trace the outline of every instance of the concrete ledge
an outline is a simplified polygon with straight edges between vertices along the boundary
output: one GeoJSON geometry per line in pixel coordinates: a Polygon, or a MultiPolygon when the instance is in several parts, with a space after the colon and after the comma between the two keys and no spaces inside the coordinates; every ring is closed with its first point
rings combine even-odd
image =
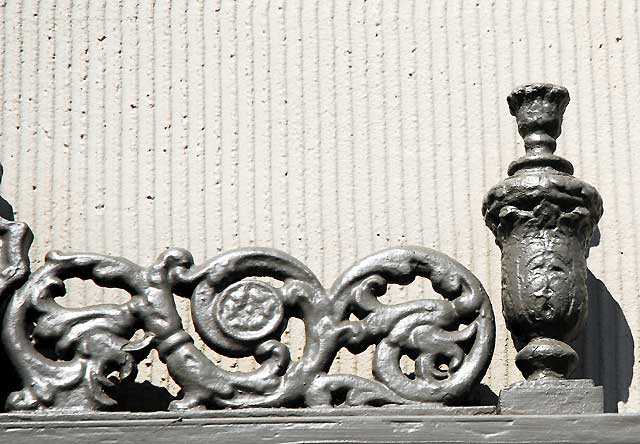
{"type": "Polygon", "coordinates": [[[81,443],[85,444],[120,443],[188,444],[193,443],[239,444],[248,443],[373,443],[580,443],[640,443],[640,415],[611,414],[570,416],[499,416],[476,411],[471,415],[462,414],[466,408],[454,409],[448,415],[434,414],[435,409],[411,408],[357,409],[282,409],[176,413],[163,412],[155,413],[41,414],[0,414],[0,442],[16,444],[81,443]]]}

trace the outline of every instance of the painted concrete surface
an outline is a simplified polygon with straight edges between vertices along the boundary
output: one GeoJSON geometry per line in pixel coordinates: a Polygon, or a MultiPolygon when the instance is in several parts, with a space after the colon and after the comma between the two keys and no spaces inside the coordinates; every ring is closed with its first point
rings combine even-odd
{"type": "Polygon", "coordinates": [[[0,434],[14,444],[31,444],[36,436],[39,443],[168,443],[183,442],[187,444],[216,442],[225,444],[266,443],[341,443],[350,442],[378,444],[407,442],[414,443],[502,443],[506,444],[569,443],[583,444],[596,443],[635,444],[640,430],[640,417],[636,415],[517,416],[477,415],[473,416],[445,415],[431,415],[427,412],[394,411],[394,408],[360,409],[357,415],[341,415],[340,411],[353,409],[306,409],[301,413],[287,409],[274,409],[265,414],[257,410],[243,411],[241,416],[229,411],[178,414],[174,413],[107,413],[88,415],[75,414],[59,415],[28,414],[18,415],[0,414],[0,434]]]}
{"type": "MultiPolygon", "coordinates": [[[[507,165],[523,151],[504,98],[514,86],[536,80],[564,84],[572,94],[557,152],[574,162],[577,175],[599,188],[606,210],[589,256],[591,301],[589,326],[577,345],[584,359],[579,374],[604,386],[606,411],[640,411],[640,389],[634,376],[640,343],[640,191],[637,119],[640,111],[640,18],[637,1],[448,1],[388,0],[234,1],[176,0],[138,1],[6,0],[0,9],[0,147],[4,173],[2,196],[13,205],[16,218],[29,223],[37,236],[31,254],[36,267],[48,249],[105,252],[147,263],[168,245],[190,248],[198,261],[233,247],[254,245],[279,247],[303,261],[328,285],[353,261],[388,246],[411,243],[436,248],[454,257],[478,275],[500,313],[499,251],[479,212],[484,192],[506,175],[507,165]]],[[[515,352],[499,315],[495,357],[484,382],[494,391],[521,378],[513,363],[515,352]]],[[[79,305],[125,298],[121,294],[74,282],[64,304],[79,305]]],[[[142,364],[138,380],[177,391],[154,354],[142,364]]],[[[371,350],[357,357],[343,353],[332,371],[371,374],[371,350]]],[[[390,303],[430,295],[430,286],[417,283],[384,299],[390,303]]],[[[300,323],[292,322],[288,332],[295,356],[304,344],[300,323]]],[[[252,359],[236,361],[211,355],[222,365],[242,371],[253,367],[252,359]]],[[[186,301],[179,301],[189,325],[186,301]]]]}

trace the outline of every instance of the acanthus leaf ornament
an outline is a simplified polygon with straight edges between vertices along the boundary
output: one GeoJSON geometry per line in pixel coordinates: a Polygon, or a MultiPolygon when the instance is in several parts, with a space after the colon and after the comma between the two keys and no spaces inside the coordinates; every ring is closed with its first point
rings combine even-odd
{"type": "Polygon", "coordinates": [[[225,253],[201,265],[195,265],[189,251],[168,248],[151,266],[144,268],[121,258],[91,254],[48,253],[43,267],[35,271],[9,302],[2,333],[3,343],[23,382],[23,389],[11,395],[6,405],[11,410],[71,409],[94,410],[113,408],[115,403],[110,394],[117,382],[133,373],[142,352],[155,347],[173,379],[182,387],[180,398],[172,402],[170,409],[327,406],[436,403],[451,404],[461,401],[485,374],[493,351],[495,328],[490,301],[478,280],[464,267],[441,253],[418,247],[405,247],[386,250],[360,261],[326,290],[306,266],[286,254],[272,249],[242,249],[225,253]],[[89,279],[99,286],[123,289],[132,297],[125,304],[105,304],[82,308],[64,308],[54,300],[66,292],[64,281],[71,278],[89,279]],[[195,346],[191,337],[184,331],[173,298],[173,294],[190,299],[195,328],[208,346],[215,351],[231,357],[253,356],[261,366],[252,372],[231,372],[218,367],[195,346]],[[374,381],[351,375],[327,374],[337,353],[343,346],[357,354],[375,344],[374,381]],[[377,301],[389,284],[406,285],[419,276],[429,279],[442,300],[428,299],[387,306],[377,301]],[[292,361],[288,347],[280,341],[284,329],[290,317],[301,318],[305,324],[306,343],[301,360],[292,361]],[[404,375],[399,364],[404,354],[415,360],[415,375],[404,375]],[[139,328],[146,332],[143,340],[132,339],[139,328]],[[278,287],[261,279],[266,276],[283,283],[278,287]]]}

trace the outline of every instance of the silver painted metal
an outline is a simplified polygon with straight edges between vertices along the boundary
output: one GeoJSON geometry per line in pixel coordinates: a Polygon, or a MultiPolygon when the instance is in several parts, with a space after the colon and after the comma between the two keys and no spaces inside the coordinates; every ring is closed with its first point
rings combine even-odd
{"type": "MultiPolygon", "coordinates": [[[[116,382],[134,374],[137,361],[154,347],[183,392],[169,407],[174,410],[217,408],[331,406],[439,403],[449,405],[460,402],[482,378],[491,360],[496,330],[490,301],[479,281],[463,266],[437,251],[416,247],[403,247],[382,251],[355,264],[326,290],[308,268],[292,257],[273,249],[242,249],[226,253],[196,266],[189,251],[174,248],[164,251],[150,267],[142,267],[122,258],[93,254],[48,253],[43,267],[33,273],[9,301],[2,330],[3,344],[23,383],[23,389],[8,396],[8,410],[99,410],[115,407],[112,395],[116,382]],[[224,371],[209,360],[185,332],[174,301],[174,294],[190,299],[195,328],[208,346],[217,352],[232,357],[253,356],[262,366],[249,373],[224,371]],[[100,286],[123,289],[131,295],[129,302],[68,309],[54,300],[66,293],[65,280],[73,278],[89,280],[100,286]],[[356,354],[375,344],[376,348],[373,364],[374,381],[351,375],[327,374],[338,351],[343,347],[356,354]],[[377,300],[386,293],[388,284],[409,285],[417,276],[428,278],[442,299],[426,299],[388,306],[377,300]],[[306,343],[301,360],[292,362],[288,348],[279,340],[290,317],[300,318],[305,322],[306,343]],[[399,360],[405,355],[415,360],[415,374],[404,375],[399,360]],[[264,276],[281,282],[280,286],[258,279],[264,276]],[[139,328],[146,332],[142,338],[133,339],[139,328]]],[[[23,236],[13,240],[24,261],[30,240],[23,236]]]]}
{"type": "Polygon", "coordinates": [[[507,99],[511,113],[516,117],[519,131],[524,140],[526,154],[512,163],[508,170],[509,177],[491,189],[485,198],[482,211],[487,225],[491,229],[502,252],[502,291],[503,313],[517,349],[516,364],[526,378],[531,381],[543,378],[567,378],[576,367],[578,355],[568,343],[580,333],[587,315],[586,258],[591,237],[603,211],[601,197],[595,188],[571,175],[574,169],[569,161],[555,155],[556,139],[561,133],[562,116],[569,101],[569,94],[565,88],[548,84],[532,84],[515,89],[507,99]]]}

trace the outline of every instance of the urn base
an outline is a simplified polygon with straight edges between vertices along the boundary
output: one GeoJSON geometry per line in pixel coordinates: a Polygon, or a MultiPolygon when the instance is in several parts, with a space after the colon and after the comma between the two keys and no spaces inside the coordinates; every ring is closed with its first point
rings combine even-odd
{"type": "Polygon", "coordinates": [[[536,338],[531,341],[519,351],[516,357],[516,365],[528,381],[535,380],[547,377],[566,378],[573,372],[577,365],[578,361],[578,356],[574,349],[566,343],[555,339],[547,338],[536,338]]]}
{"type": "Polygon", "coordinates": [[[531,414],[562,415],[585,414],[598,414],[604,412],[603,390],[602,386],[595,386],[591,379],[581,379],[571,380],[552,378],[543,378],[536,380],[516,383],[500,391],[498,411],[502,415],[524,415],[531,414]]]}

